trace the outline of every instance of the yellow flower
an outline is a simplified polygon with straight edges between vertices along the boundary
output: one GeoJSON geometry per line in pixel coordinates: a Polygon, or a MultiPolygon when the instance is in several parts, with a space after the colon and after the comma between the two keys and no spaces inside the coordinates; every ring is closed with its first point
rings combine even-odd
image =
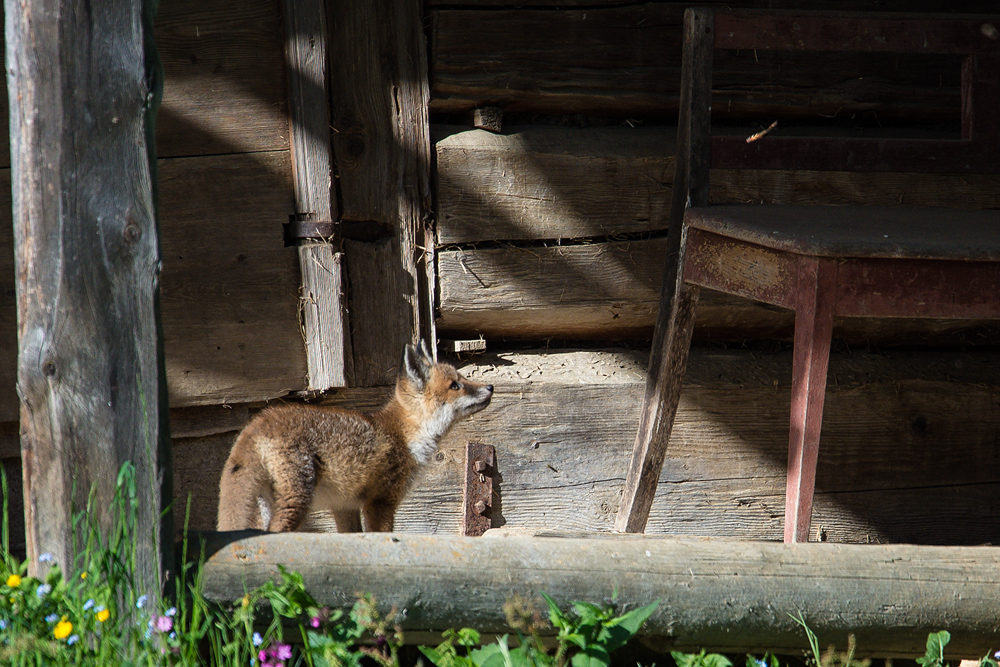
{"type": "Polygon", "coordinates": [[[241,603],[243,607],[247,607],[248,606],[250,602],[249,595],[245,595],[242,599],[241,603]]]}
{"type": "Polygon", "coordinates": [[[87,577],[87,572],[83,572],[80,574],[80,578],[82,579],[86,579],[87,577]]]}
{"type": "Polygon", "coordinates": [[[20,586],[21,582],[21,578],[18,574],[13,574],[8,577],[6,582],[7,586],[12,588],[16,588],[20,586]]]}
{"type": "Polygon", "coordinates": [[[73,627],[72,623],[67,621],[67,617],[63,616],[61,620],[56,625],[53,632],[55,638],[59,640],[64,639],[71,634],[73,627]]]}
{"type": "Polygon", "coordinates": [[[108,619],[110,615],[110,611],[107,609],[103,609],[96,614],[98,621],[103,623],[108,619]]]}

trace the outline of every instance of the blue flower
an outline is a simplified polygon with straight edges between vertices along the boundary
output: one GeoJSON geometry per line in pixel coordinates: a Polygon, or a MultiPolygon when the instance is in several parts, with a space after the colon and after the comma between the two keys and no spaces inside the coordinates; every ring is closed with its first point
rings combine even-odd
{"type": "Polygon", "coordinates": [[[165,615],[169,617],[175,616],[177,612],[177,611],[176,607],[171,607],[170,609],[166,610],[165,615]]]}
{"type": "Polygon", "coordinates": [[[83,609],[85,611],[87,611],[94,607],[95,601],[92,599],[90,599],[84,604],[83,609]]]}
{"type": "Polygon", "coordinates": [[[40,555],[38,560],[42,563],[47,563],[52,561],[54,557],[52,553],[47,552],[40,555]]]}
{"type": "Polygon", "coordinates": [[[49,623],[55,623],[60,617],[56,614],[51,614],[47,616],[46,615],[45,620],[49,623]]]}
{"type": "Polygon", "coordinates": [[[42,584],[37,588],[36,594],[39,598],[43,597],[49,593],[52,589],[51,585],[47,584],[42,584]]]}
{"type": "Polygon", "coordinates": [[[258,632],[254,632],[252,639],[253,645],[258,648],[263,642],[263,638],[258,632]]]}
{"type": "Polygon", "coordinates": [[[72,645],[78,641],[79,640],[79,636],[75,634],[74,634],[67,639],[67,643],[68,645],[72,645]]]}
{"type": "Polygon", "coordinates": [[[0,630],[5,630],[7,627],[7,621],[4,619],[0,619],[0,630]]]}
{"type": "Polygon", "coordinates": [[[148,596],[144,594],[137,599],[136,604],[136,608],[143,608],[148,598],[148,596]]]}

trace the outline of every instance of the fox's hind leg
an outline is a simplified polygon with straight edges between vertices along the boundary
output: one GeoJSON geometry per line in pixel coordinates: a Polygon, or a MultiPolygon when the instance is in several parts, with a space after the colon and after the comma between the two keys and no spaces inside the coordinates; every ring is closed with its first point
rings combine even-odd
{"type": "MultiPolygon", "coordinates": [[[[273,497],[272,514],[266,530],[272,532],[286,532],[298,530],[304,521],[311,505],[316,483],[315,461],[310,457],[297,459],[278,455],[264,460],[265,466],[268,470],[273,485],[273,497]]],[[[264,447],[260,451],[275,451],[275,447],[264,447]]]]}
{"type": "Polygon", "coordinates": [[[364,506],[364,511],[366,526],[368,532],[392,532],[394,525],[394,516],[396,509],[396,505],[384,502],[370,502],[364,506]]]}

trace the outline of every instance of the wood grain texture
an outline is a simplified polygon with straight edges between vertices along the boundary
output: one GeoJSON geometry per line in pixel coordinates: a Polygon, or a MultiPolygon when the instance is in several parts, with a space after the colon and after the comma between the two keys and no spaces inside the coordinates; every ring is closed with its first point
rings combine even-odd
{"type": "MultiPolygon", "coordinates": [[[[624,6],[520,10],[499,8],[481,9],[445,7],[431,10],[431,112],[462,112],[481,106],[500,106],[507,112],[555,114],[588,114],[625,118],[674,116],[677,109],[683,3],[648,3],[624,6]]],[[[720,117],[798,118],[818,119],[836,117],[847,107],[884,121],[904,118],[959,122],[959,62],[951,56],[911,56],[901,61],[895,54],[817,55],[742,51],[720,55],[717,92],[713,98],[713,108],[720,117]],[[858,77],[843,78],[844,71],[858,71],[858,77]]]]}
{"type": "Polygon", "coordinates": [[[163,160],[159,173],[163,254],[162,302],[167,371],[172,406],[254,402],[272,398],[305,388],[306,363],[298,321],[299,275],[296,249],[283,247],[282,224],[294,209],[289,152],[163,160]]]}
{"type": "Polygon", "coordinates": [[[159,5],[155,28],[155,37],[164,67],[164,97],[157,123],[157,151],[162,158],[289,149],[287,95],[281,11],[277,0],[163,0],[159,5]]]}
{"type": "Polygon", "coordinates": [[[331,32],[329,53],[332,99],[333,148],[338,171],[341,213],[345,220],[374,221],[393,234],[379,243],[346,242],[345,247],[350,289],[351,342],[354,353],[354,386],[392,385],[404,345],[420,338],[433,340],[433,320],[431,316],[433,246],[427,225],[430,212],[430,147],[428,117],[429,85],[427,79],[425,37],[420,3],[392,0],[358,3],[328,1],[327,12],[331,32]]]}
{"type": "MultiPolygon", "coordinates": [[[[332,157],[327,66],[327,24],[324,0],[283,0],[282,5],[286,36],[286,59],[288,64],[290,133],[292,142],[293,178],[297,213],[316,221],[334,221],[339,219],[339,210],[332,188],[332,157]]],[[[345,287],[341,252],[335,252],[331,244],[303,241],[299,247],[299,263],[302,280],[300,307],[308,370],[307,388],[313,392],[345,386],[353,364],[347,320],[345,287]]]]}
{"type": "MultiPolygon", "coordinates": [[[[1000,365],[996,352],[901,352],[874,354],[834,352],[830,362],[811,539],[855,543],[977,544],[994,541],[1000,526],[994,498],[1000,459],[995,443],[1000,424],[1000,400],[994,381],[1000,365]]],[[[495,383],[497,395],[489,408],[455,427],[415,484],[396,516],[396,530],[405,533],[460,534],[466,440],[473,440],[497,447],[493,526],[509,529],[581,531],[611,533],[637,428],[645,377],[646,351],[606,350],[486,354],[460,367],[469,378],[495,383]]],[[[696,348],[692,350],[674,428],[646,529],[649,534],[782,540],[792,355],[696,348]]],[[[191,528],[213,530],[219,477],[236,432],[175,442],[177,504],[183,508],[187,488],[196,491],[191,528]]],[[[339,407],[370,410],[385,401],[387,389],[347,389],[323,400],[339,407]]],[[[323,519],[314,517],[313,525],[322,529],[323,519]]]]}
{"type": "MultiPolygon", "coordinates": [[[[510,240],[565,239],[663,230],[672,185],[676,127],[578,129],[535,126],[509,127],[507,135],[478,131],[462,131],[454,127],[436,125],[434,132],[437,175],[438,241],[440,245],[510,240]]],[[[738,170],[711,170],[710,201],[714,203],[746,203],[953,207],[958,208],[1000,208],[1000,175],[738,170]]]]}
{"type": "Polygon", "coordinates": [[[48,551],[65,570],[73,567],[75,514],[84,509],[93,486],[96,500],[89,515],[104,534],[113,526],[110,508],[120,468],[127,462],[134,466],[137,493],[134,517],[136,533],[147,537],[135,544],[135,578],[140,591],[157,592],[162,574],[173,569],[170,544],[171,522],[160,517],[171,498],[170,446],[159,309],[160,250],[155,203],[154,122],[161,84],[152,37],[153,2],[108,2],[86,7],[61,0],[6,3],[14,236],[18,324],[17,386],[21,402],[20,419],[28,572],[39,575],[38,555],[48,551]]]}
{"type": "Polygon", "coordinates": [[[662,128],[598,128],[583,130],[564,128],[525,127],[500,135],[484,131],[463,131],[458,128],[438,126],[434,132],[436,159],[438,213],[437,218],[438,243],[442,245],[490,240],[510,240],[574,238],[645,232],[664,229],[673,173],[674,133],[662,128]]]}
{"type": "Polygon", "coordinates": [[[539,593],[546,592],[564,610],[575,600],[598,600],[614,593],[622,610],[660,602],[640,632],[664,651],[760,652],[764,646],[783,656],[808,651],[808,641],[789,609],[804,609],[810,628],[822,638],[854,634],[859,647],[876,655],[912,658],[923,655],[928,634],[940,627],[950,628],[949,656],[977,658],[991,650],[996,617],[984,611],[999,582],[1000,552],[996,547],[945,548],[908,545],[784,545],[753,542],[654,539],[565,539],[528,536],[486,537],[387,535],[262,535],[248,532],[206,535],[205,597],[228,605],[250,588],[274,580],[280,564],[300,573],[320,604],[348,610],[356,601],[358,577],[382,604],[405,610],[404,632],[465,625],[500,634],[508,629],[501,607],[516,594],[545,609],[539,593]]]}

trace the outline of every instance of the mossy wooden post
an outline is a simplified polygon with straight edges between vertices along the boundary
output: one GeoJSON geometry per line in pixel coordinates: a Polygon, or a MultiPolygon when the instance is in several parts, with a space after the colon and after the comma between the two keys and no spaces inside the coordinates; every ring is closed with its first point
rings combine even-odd
{"type": "Polygon", "coordinates": [[[98,494],[91,514],[106,528],[112,520],[109,510],[119,468],[127,461],[137,470],[136,542],[139,585],[150,591],[165,566],[173,527],[161,524],[161,512],[171,497],[170,450],[158,309],[160,255],[154,202],[155,168],[153,125],[162,80],[151,37],[156,0],[5,0],[18,326],[18,383],[28,556],[37,567],[37,555],[49,551],[64,569],[72,567],[72,514],[83,508],[92,485],[98,494]]]}

